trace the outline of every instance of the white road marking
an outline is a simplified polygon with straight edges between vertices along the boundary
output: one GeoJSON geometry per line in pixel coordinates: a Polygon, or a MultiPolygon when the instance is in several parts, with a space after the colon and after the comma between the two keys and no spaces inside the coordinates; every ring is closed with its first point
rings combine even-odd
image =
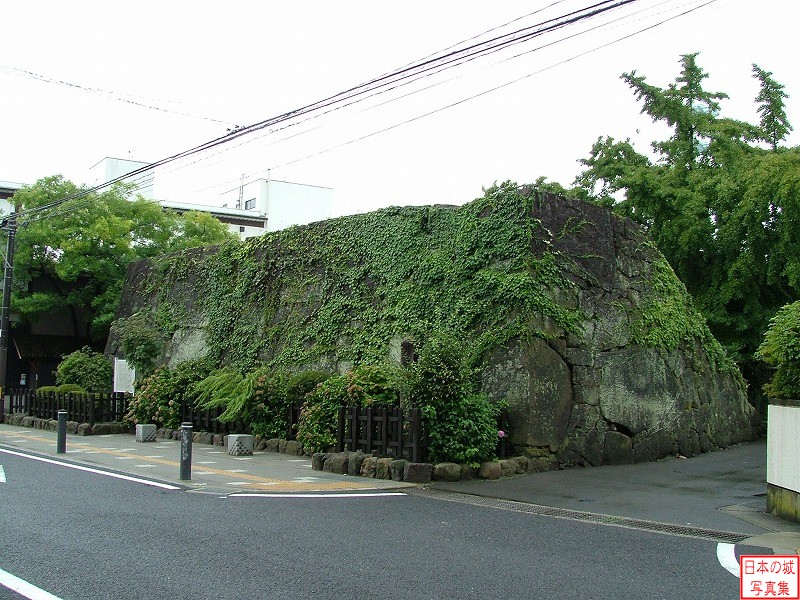
{"type": "Polygon", "coordinates": [[[318,481],[322,478],[317,477],[310,476],[306,477],[301,477],[295,478],[292,480],[293,482],[310,483],[317,481],[318,481]]]}
{"type": "Polygon", "coordinates": [[[247,471],[243,469],[226,469],[225,471],[229,473],[246,473],[247,471]]]}
{"type": "Polygon", "coordinates": [[[31,600],[60,600],[60,598],[25,581],[1,569],[0,570],[0,585],[1,585],[31,600]]]}
{"type": "Polygon", "coordinates": [[[227,485],[249,485],[250,482],[242,481],[237,481],[233,482],[228,482],[227,485]]]}
{"type": "Polygon", "coordinates": [[[721,566],[738,578],[740,577],[740,566],[735,554],[735,545],[726,543],[718,543],[717,548],[717,557],[721,566]]]}
{"type": "Polygon", "coordinates": [[[135,466],[139,468],[154,468],[157,466],[153,464],[136,464],[135,466]]]}
{"type": "Polygon", "coordinates": [[[395,492],[375,493],[233,493],[226,498],[245,497],[285,498],[357,498],[372,497],[395,496],[405,496],[408,494],[395,492]]]}
{"type": "Polygon", "coordinates": [[[217,461],[196,461],[195,464],[217,464],[217,461]]]}
{"type": "Polygon", "coordinates": [[[88,467],[68,463],[42,457],[40,457],[0,448],[0,453],[4,453],[34,460],[50,464],[101,475],[151,486],[171,490],[180,490],[181,488],[177,486],[162,483],[110,472],[88,467]]]}
{"type": "Polygon", "coordinates": [[[5,472],[1,464],[0,467],[0,483],[6,483],[6,477],[5,472]]]}

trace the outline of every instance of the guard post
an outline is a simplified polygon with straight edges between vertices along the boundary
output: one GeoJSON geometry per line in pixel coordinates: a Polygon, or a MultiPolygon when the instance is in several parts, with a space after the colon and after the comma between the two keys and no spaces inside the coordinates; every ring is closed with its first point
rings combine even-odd
{"type": "Polygon", "coordinates": [[[192,431],[193,427],[191,422],[183,422],[181,425],[181,449],[180,472],[180,480],[191,480],[192,447],[192,431]]]}
{"type": "Polygon", "coordinates": [[[57,453],[66,453],[66,442],[67,420],[67,411],[62,409],[57,412],[57,453]]]}

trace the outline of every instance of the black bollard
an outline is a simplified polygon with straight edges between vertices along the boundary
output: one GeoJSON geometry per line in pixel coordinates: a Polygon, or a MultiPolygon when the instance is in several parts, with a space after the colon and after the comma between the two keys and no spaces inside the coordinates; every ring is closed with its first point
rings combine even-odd
{"type": "Polygon", "coordinates": [[[192,431],[193,425],[189,422],[185,422],[181,424],[181,449],[180,472],[180,480],[191,480],[192,445],[192,431]]]}
{"type": "Polygon", "coordinates": [[[58,422],[57,427],[57,453],[66,453],[66,440],[67,418],[67,410],[59,410],[57,417],[58,422]]]}

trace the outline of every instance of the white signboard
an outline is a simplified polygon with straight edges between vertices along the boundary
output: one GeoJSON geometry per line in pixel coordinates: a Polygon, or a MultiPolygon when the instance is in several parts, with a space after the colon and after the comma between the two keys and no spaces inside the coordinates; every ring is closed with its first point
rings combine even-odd
{"type": "Polygon", "coordinates": [[[127,392],[133,394],[134,390],[135,369],[129,368],[126,360],[115,358],[114,359],[114,392],[127,392]]]}

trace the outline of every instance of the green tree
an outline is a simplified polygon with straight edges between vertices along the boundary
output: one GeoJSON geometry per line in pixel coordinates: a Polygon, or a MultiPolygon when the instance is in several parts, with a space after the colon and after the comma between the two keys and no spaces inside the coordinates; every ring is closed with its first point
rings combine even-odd
{"type": "Polygon", "coordinates": [[[784,91],[784,86],[772,79],[772,73],[762,69],[754,63],[752,67],[754,76],[760,82],[760,91],[756,99],[759,105],[757,110],[760,116],[760,124],[763,139],[769,143],[773,151],[777,150],[779,145],[793,128],[786,117],[784,99],[789,97],[784,91]]]}
{"type": "Polygon", "coordinates": [[[599,138],[582,164],[587,167],[575,181],[592,199],[642,223],[696,300],[715,335],[740,364],[754,391],[761,388],[755,354],[771,317],[782,306],[797,299],[800,288],[800,149],[778,147],[791,129],[783,106],[783,86],[771,79],[772,74],[754,66],[754,73],[762,85],[757,101],[761,120],[758,126],[720,116],[720,102],[727,97],[724,93],[705,91],[703,84],[708,75],[698,66],[696,53],[681,56],[681,71],[675,82],[664,88],[652,85],[634,72],[622,76],[652,121],[665,123],[672,133],[666,139],[653,141],[654,160],[639,152],[629,141],[619,142],[610,137],[599,138]],[[759,145],[766,140],[771,150],[759,145]]]}
{"type": "Polygon", "coordinates": [[[232,237],[223,224],[209,217],[189,213],[183,216],[164,210],[155,202],[139,198],[132,200],[127,199],[129,188],[119,185],[102,192],[90,192],[52,208],[45,208],[55,201],[86,191],[59,176],[47,177],[17,192],[13,198],[21,213],[17,235],[12,308],[26,320],[34,320],[47,313],[64,311],[69,314],[74,336],[102,340],[107,334],[118,304],[127,265],[132,261],[195,246],[217,244],[232,237]]]}

